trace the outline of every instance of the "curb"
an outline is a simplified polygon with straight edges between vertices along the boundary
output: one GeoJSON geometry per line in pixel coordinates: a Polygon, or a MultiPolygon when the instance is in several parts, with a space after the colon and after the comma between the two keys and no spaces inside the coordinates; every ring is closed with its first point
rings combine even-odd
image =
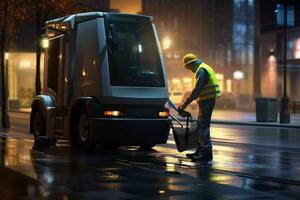
{"type": "Polygon", "coordinates": [[[271,127],[288,128],[300,128],[300,125],[288,124],[271,123],[266,123],[250,122],[246,122],[232,121],[232,122],[220,120],[213,120],[210,122],[214,124],[218,124],[235,125],[239,125],[256,126],[264,126],[271,127]]]}
{"type": "MultiPolygon", "coordinates": [[[[251,126],[271,127],[286,128],[299,128],[300,130],[300,125],[290,124],[271,123],[267,123],[263,122],[262,123],[256,122],[250,122],[234,121],[216,120],[211,120],[211,123],[214,124],[232,125],[236,125],[251,126]]],[[[185,122],[186,120],[182,118],[180,118],[179,121],[185,122]]],[[[194,119],[191,121],[195,122],[198,121],[194,119]]]]}

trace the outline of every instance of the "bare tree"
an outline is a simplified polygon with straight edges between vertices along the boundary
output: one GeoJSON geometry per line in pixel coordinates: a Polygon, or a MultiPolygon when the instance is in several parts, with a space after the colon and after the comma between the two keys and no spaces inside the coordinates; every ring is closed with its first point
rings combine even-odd
{"type": "Polygon", "coordinates": [[[0,52],[1,58],[1,80],[2,98],[2,127],[4,128],[8,128],[8,124],[7,105],[7,96],[6,91],[4,70],[5,68],[5,47],[6,37],[6,33],[7,17],[6,19],[8,8],[8,0],[4,1],[2,17],[1,30],[2,35],[1,40],[0,52]]]}

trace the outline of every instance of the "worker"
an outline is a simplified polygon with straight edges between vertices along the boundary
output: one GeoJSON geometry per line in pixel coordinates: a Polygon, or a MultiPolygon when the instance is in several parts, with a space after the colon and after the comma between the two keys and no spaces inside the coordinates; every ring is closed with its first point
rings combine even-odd
{"type": "Polygon", "coordinates": [[[210,128],[211,116],[216,102],[216,98],[221,96],[220,90],[216,76],[215,71],[207,64],[198,59],[196,55],[190,53],[183,56],[183,65],[187,70],[191,70],[194,74],[194,89],[184,103],[178,107],[178,111],[179,115],[184,116],[184,110],[192,101],[196,100],[199,105],[199,111],[197,125],[197,131],[199,134],[199,139],[197,148],[195,153],[185,155],[193,160],[211,161],[213,159],[212,150],[212,144],[210,136],[210,128]]]}

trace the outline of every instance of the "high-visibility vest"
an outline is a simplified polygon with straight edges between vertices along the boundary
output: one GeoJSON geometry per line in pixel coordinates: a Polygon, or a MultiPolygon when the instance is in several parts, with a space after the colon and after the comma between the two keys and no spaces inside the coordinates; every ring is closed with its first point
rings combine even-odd
{"type": "Polygon", "coordinates": [[[194,84],[196,88],[196,84],[199,78],[197,75],[200,69],[203,68],[206,70],[209,76],[208,82],[204,85],[203,89],[201,90],[197,99],[197,102],[203,101],[204,100],[216,98],[221,96],[221,93],[217,78],[216,79],[216,75],[213,69],[208,65],[204,63],[201,63],[197,69],[194,76],[194,84]]]}

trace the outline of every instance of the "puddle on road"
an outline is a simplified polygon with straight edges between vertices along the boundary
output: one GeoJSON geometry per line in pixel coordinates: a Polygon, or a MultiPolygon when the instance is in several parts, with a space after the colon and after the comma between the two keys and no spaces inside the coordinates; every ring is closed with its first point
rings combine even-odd
{"type": "MultiPolygon", "coordinates": [[[[267,181],[259,179],[259,175],[275,175],[278,177],[289,178],[285,173],[296,178],[299,177],[299,169],[298,163],[288,163],[281,160],[290,155],[282,154],[278,154],[278,152],[271,152],[269,157],[266,156],[264,151],[253,149],[244,150],[236,147],[227,147],[216,145],[215,150],[214,160],[211,165],[205,165],[198,163],[192,162],[185,158],[183,153],[178,153],[173,146],[158,145],[153,151],[148,152],[140,150],[136,147],[121,148],[112,152],[107,152],[100,150],[90,153],[86,153],[63,146],[55,147],[40,151],[32,150],[32,141],[29,139],[24,140],[20,139],[20,135],[15,135],[19,138],[1,137],[1,155],[2,165],[17,172],[33,178],[40,181],[40,186],[46,191],[52,191],[54,185],[58,185],[62,187],[70,187],[72,180],[76,185],[82,182],[98,181],[103,180],[112,182],[111,187],[117,189],[124,187],[116,182],[121,181],[135,180],[142,177],[136,173],[144,172],[148,179],[152,180],[150,173],[154,176],[153,178],[160,180],[160,175],[167,186],[167,190],[178,191],[185,190],[191,190],[190,186],[180,188],[176,183],[189,181],[193,184],[200,184],[199,181],[206,181],[205,184],[219,184],[248,189],[260,190],[261,191],[268,190],[280,192],[293,190],[295,186],[281,184],[273,180],[267,181]],[[239,174],[233,174],[239,172],[256,175],[256,177],[244,177],[239,174]],[[291,174],[296,169],[298,173],[291,174]],[[124,175],[127,169],[129,173],[124,175]]],[[[295,192],[292,194],[299,194],[295,192]]]]}

